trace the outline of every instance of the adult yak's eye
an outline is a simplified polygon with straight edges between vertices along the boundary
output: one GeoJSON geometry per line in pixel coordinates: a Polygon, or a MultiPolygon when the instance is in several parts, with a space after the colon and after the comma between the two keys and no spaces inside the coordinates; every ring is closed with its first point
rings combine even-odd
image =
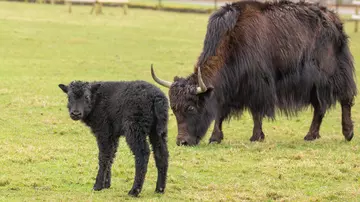
{"type": "Polygon", "coordinates": [[[195,107],[192,106],[188,106],[187,109],[187,111],[191,111],[189,112],[195,111],[195,107]]]}

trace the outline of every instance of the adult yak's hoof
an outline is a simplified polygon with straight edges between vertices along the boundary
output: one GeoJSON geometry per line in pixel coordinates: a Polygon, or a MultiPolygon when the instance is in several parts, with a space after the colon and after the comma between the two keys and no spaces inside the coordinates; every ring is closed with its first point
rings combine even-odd
{"type": "Polygon", "coordinates": [[[165,190],[164,188],[156,188],[155,191],[157,193],[163,194],[165,190]]]}
{"type": "Polygon", "coordinates": [[[304,138],[304,140],[308,141],[312,141],[316,139],[318,139],[322,136],[319,135],[319,133],[311,133],[309,132],[304,138]]]}
{"type": "Polygon", "coordinates": [[[253,134],[253,135],[250,139],[251,142],[257,141],[262,142],[265,138],[265,136],[263,132],[259,133],[257,133],[253,134]]]}
{"type": "Polygon", "coordinates": [[[223,133],[221,132],[213,132],[209,140],[209,144],[214,143],[221,143],[221,142],[223,139],[223,133]]]}
{"type": "Polygon", "coordinates": [[[138,188],[136,189],[132,188],[128,193],[128,195],[135,197],[138,197],[141,190],[138,188]]]}
{"type": "Polygon", "coordinates": [[[347,135],[344,134],[344,136],[347,141],[351,141],[354,135],[354,132],[352,131],[347,135]]]}

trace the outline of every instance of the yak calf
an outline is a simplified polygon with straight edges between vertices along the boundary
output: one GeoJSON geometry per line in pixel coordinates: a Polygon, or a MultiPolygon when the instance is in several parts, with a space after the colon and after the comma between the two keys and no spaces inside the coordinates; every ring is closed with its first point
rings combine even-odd
{"type": "Polygon", "coordinates": [[[67,94],[68,100],[68,109],[70,117],[74,120],[80,120],[90,127],[97,141],[99,151],[98,162],[99,166],[95,184],[93,190],[101,190],[105,188],[109,188],[111,184],[111,167],[117,150],[119,137],[125,136],[127,143],[135,157],[135,177],[132,189],[127,193],[132,196],[138,196],[142,189],[149,159],[149,146],[145,137],[148,135],[154,154],[158,175],[155,192],[159,193],[163,193],[165,189],[168,166],[167,131],[168,115],[168,110],[169,106],[167,98],[160,89],[144,81],[102,82],[95,82],[73,81],[68,85],[60,84],[59,85],[63,92],[67,94]]]}

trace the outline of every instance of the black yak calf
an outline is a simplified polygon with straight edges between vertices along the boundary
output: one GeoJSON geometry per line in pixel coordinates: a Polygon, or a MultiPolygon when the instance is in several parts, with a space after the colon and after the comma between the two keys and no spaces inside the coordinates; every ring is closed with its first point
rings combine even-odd
{"type": "Polygon", "coordinates": [[[136,167],[134,183],[132,188],[128,194],[134,196],[138,196],[142,189],[149,159],[149,146],[146,139],[147,134],[151,143],[158,172],[157,184],[155,191],[162,194],[165,190],[168,165],[167,132],[168,112],[168,102],[166,97],[160,89],[144,81],[114,82],[93,82],[73,81],[67,86],[59,83],[59,87],[68,95],[68,108],[70,116],[73,120],[80,120],[90,127],[96,138],[99,150],[98,162],[99,164],[98,172],[93,189],[100,190],[111,187],[111,167],[117,150],[119,137],[125,136],[127,143],[134,155],[136,167]]]}

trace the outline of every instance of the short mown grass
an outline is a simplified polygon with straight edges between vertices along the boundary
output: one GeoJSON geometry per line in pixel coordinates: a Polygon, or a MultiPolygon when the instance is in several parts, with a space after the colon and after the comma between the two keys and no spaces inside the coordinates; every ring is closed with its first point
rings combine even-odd
{"type": "MultiPolygon", "coordinates": [[[[73,14],[68,14],[66,6],[0,2],[0,201],[115,201],[132,200],[165,201],[357,201],[360,197],[360,147],[359,142],[360,106],[357,102],[353,109],[353,118],[355,125],[355,136],[352,142],[346,142],[341,133],[341,119],[339,106],[326,114],[321,130],[322,139],[312,142],[303,142],[313,115],[310,109],[291,119],[279,115],[274,122],[264,121],[265,143],[249,143],[252,130],[252,121],[248,112],[239,120],[234,120],[224,125],[225,140],[220,144],[208,145],[209,133],[198,147],[178,147],[175,143],[177,132],[175,118],[170,111],[169,132],[169,146],[170,157],[167,189],[164,195],[155,194],[156,168],[151,154],[145,185],[139,199],[128,198],[127,193],[131,187],[134,175],[134,160],[122,137],[113,169],[113,181],[111,189],[98,192],[91,191],[97,171],[97,148],[95,139],[84,125],[69,118],[66,108],[66,98],[57,85],[75,80],[130,80],[141,79],[155,84],[150,75],[150,64],[153,63],[158,76],[170,80],[176,75],[184,76],[190,73],[202,47],[208,15],[185,14],[133,9],[125,16],[119,8],[103,8],[104,15],[89,15],[89,6],[73,6],[73,14]]],[[[346,29],[350,37],[350,46],[356,62],[356,72],[360,73],[360,34],[353,33],[353,23],[347,23],[346,29]]]]}

